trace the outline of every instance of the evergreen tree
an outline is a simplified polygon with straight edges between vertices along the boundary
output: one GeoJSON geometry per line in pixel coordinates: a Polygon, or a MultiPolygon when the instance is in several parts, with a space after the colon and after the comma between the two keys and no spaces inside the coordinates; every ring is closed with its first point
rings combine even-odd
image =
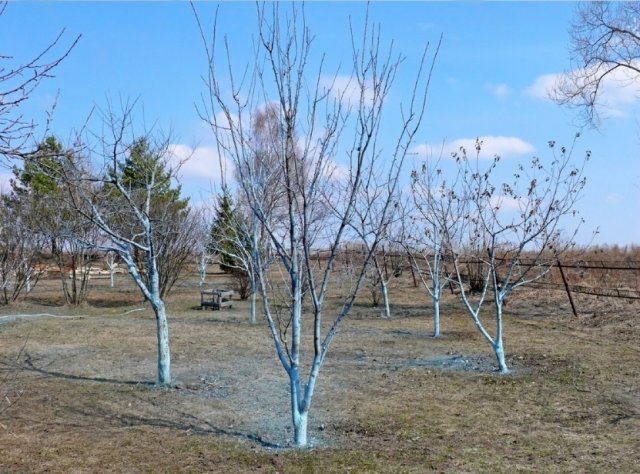
{"type": "Polygon", "coordinates": [[[238,232],[238,224],[233,206],[233,200],[226,190],[218,198],[218,202],[216,208],[216,216],[212,225],[211,234],[212,248],[210,249],[211,253],[218,254],[220,269],[228,274],[242,267],[238,261],[238,245],[242,242],[240,232],[238,232]]]}
{"type": "MultiPolygon", "coordinates": [[[[144,207],[143,201],[150,197],[149,210],[149,217],[154,223],[152,232],[147,236],[131,205],[113,206],[119,211],[113,213],[109,219],[110,225],[120,230],[124,235],[132,234],[134,239],[142,239],[150,236],[158,256],[158,272],[160,280],[160,296],[163,297],[171,290],[187,260],[192,249],[188,247],[181,228],[186,226],[190,213],[188,198],[181,198],[181,185],[171,182],[174,175],[169,163],[166,147],[156,147],[145,137],[134,140],[128,148],[128,154],[109,173],[111,180],[118,180],[127,191],[127,196],[117,190],[113,182],[106,185],[111,188],[110,196],[116,203],[131,198],[139,209],[144,207]]],[[[139,268],[144,269],[144,255],[138,249],[134,249],[133,256],[139,268]]],[[[148,275],[143,271],[143,278],[147,279],[148,275]]]]}

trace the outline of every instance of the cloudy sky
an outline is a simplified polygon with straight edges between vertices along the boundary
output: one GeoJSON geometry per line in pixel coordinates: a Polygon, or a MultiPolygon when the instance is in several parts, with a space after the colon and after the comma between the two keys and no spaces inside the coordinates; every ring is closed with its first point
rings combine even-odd
{"type": "MultiPolygon", "coordinates": [[[[590,242],[593,229],[600,229],[594,243],[625,244],[640,243],[640,124],[637,106],[639,99],[638,86],[629,81],[610,82],[605,90],[602,128],[579,130],[575,111],[560,107],[547,99],[547,90],[569,66],[569,25],[576,5],[568,2],[504,3],[374,2],[369,9],[372,21],[380,23],[383,38],[394,42],[395,49],[405,55],[407,67],[414,64],[427,42],[436,43],[441,33],[443,40],[431,85],[426,123],[414,151],[444,154],[483,139],[485,156],[501,155],[505,161],[517,162],[536,155],[549,160],[548,141],[570,146],[577,131],[583,132],[575,147],[577,159],[590,149],[593,157],[587,168],[588,186],[578,208],[587,222],[580,236],[582,243],[590,242]]],[[[210,132],[195,110],[205,89],[201,79],[206,67],[205,55],[190,5],[183,2],[11,2],[0,20],[0,54],[30,59],[64,28],[67,41],[81,34],[79,45],[56,71],[56,76],[41,86],[24,109],[24,114],[41,120],[52,103],[57,102],[52,131],[64,138],[81,126],[93,106],[103,107],[108,96],[135,97],[144,108],[145,121],[173,131],[176,154],[193,157],[182,169],[183,189],[192,196],[192,202],[209,199],[219,182],[220,166],[210,132]]],[[[367,5],[355,2],[312,2],[306,5],[308,25],[315,35],[314,52],[326,54],[345,74],[349,72],[349,17],[360,24],[367,5]]],[[[250,2],[219,4],[218,32],[227,36],[238,62],[249,61],[256,29],[255,5],[250,2]]],[[[210,25],[217,4],[203,2],[195,3],[205,25],[210,25]]],[[[401,97],[410,84],[401,73],[394,89],[394,101],[401,97]]]]}

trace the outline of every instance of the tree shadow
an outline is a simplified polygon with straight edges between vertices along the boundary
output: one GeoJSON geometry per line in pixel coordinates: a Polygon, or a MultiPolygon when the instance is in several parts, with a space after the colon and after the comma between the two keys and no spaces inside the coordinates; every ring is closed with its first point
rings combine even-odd
{"type": "Polygon", "coordinates": [[[101,377],[91,377],[79,375],[67,374],[62,372],[52,371],[36,366],[33,362],[29,353],[25,351],[23,362],[23,367],[27,370],[52,377],[70,380],[92,381],[93,382],[116,384],[130,385],[156,386],[155,382],[145,381],[120,380],[101,377]]]}
{"type": "Polygon", "coordinates": [[[144,300],[140,298],[126,298],[117,299],[105,297],[106,298],[90,298],[87,300],[90,306],[97,308],[121,308],[144,303],[144,300]]]}
{"type": "MultiPolygon", "coordinates": [[[[130,414],[124,415],[101,410],[97,407],[92,407],[90,412],[77,410],[81,415],[91,418],[100,417],[112,423],[118,424],[124,427],[131,426],[146,426],[175,429],[199,435],[209,435],[224,436],[252,442],[266,449],[285,449],[291,446],[275,443],[267,440],[258,434],[223,428],[216,426],[189,413],[173,410],[183,421],[159,417],[148,417],[130,414]]],[[[29,353],[25,353],[22,368],[28,370],[33,371],[40,374],[62,379],[134,386],[156,387],[155,382],[110,379],[102,377],[90,377],[46,370],[34,364],[29,353]]]]}
{"type": "Polygon", "coordinates": [[[184,421],[160,417],[135,415],[131,414],[115,414],[104,410],[100,410],[96,408],[92,408],[90,413],[86,412],[82,412],[83,416],[94,417],[98,416],[112,423],[125,427],[136,426],[134,427],[147,426],[157,428],[164,428],[182,431],[204,436],[209,435],[229,437],[254,443],[263,448],[272,449],[286,449],[290,445],[283,445],[269,441],[257,434],[238,430],[222,428],[214,425],[208,421],[199,418],[191,414],[180,411],[172,410],[180,416],[184,421]]]}

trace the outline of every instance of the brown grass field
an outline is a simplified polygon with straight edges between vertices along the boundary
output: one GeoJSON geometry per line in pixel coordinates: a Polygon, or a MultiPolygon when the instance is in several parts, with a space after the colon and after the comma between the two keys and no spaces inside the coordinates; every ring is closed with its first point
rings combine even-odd
{"type": "MultiPolygon", "coordinates": [[[[88,304],[80,308],[62,307],[58,280],[42,280],[27,300],[0,310],[0,472],[255,472],[259,473],[426,472],[559,472],[640,472],[640,301],[576,295],[579,317],[572,316],[565,293],[523,289],[512,296],[506,309],[505,339],[510,375],[495,374],[493,355],[454,296],[446,295],[442,310],[442,338],[432,339],[429,302],[420,288],[414,288],[406,274],[394,282],[391,294],[393,318],[381,320],[379,308],[371,308],[366,291],[339,332],[321,373],[309,420],[310,449],[290,448],[291,430],[287,377],[279,364],[265,324],[248,325],[246,302],[237,302],[231,310],[199,311],[199,289],[195,275],[186,275],[168,300],[174,378],[180,382],[172,389],[155,388],[155,322],[152,314],[126,276],[120,275],[115,289],[108,288],[105,280],[94,280],[88,304]]],[[[223,276],[209,275],[207,287],[224,285],[223,276]]],[[[492,317],[488,304],[485,317],[492,317]]]]}

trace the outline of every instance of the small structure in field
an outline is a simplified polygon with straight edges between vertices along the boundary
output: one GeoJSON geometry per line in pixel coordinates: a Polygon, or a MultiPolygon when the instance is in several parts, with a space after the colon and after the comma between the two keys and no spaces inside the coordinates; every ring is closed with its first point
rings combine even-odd
{"type": "Polygon", "coordinates": [[[233,290],[225,289],[210,289],[201,291],[201,305],[200,309],[203,310],[210,307],[213,310],[219,310],[225,307],[232,307],[233,290]]]}

